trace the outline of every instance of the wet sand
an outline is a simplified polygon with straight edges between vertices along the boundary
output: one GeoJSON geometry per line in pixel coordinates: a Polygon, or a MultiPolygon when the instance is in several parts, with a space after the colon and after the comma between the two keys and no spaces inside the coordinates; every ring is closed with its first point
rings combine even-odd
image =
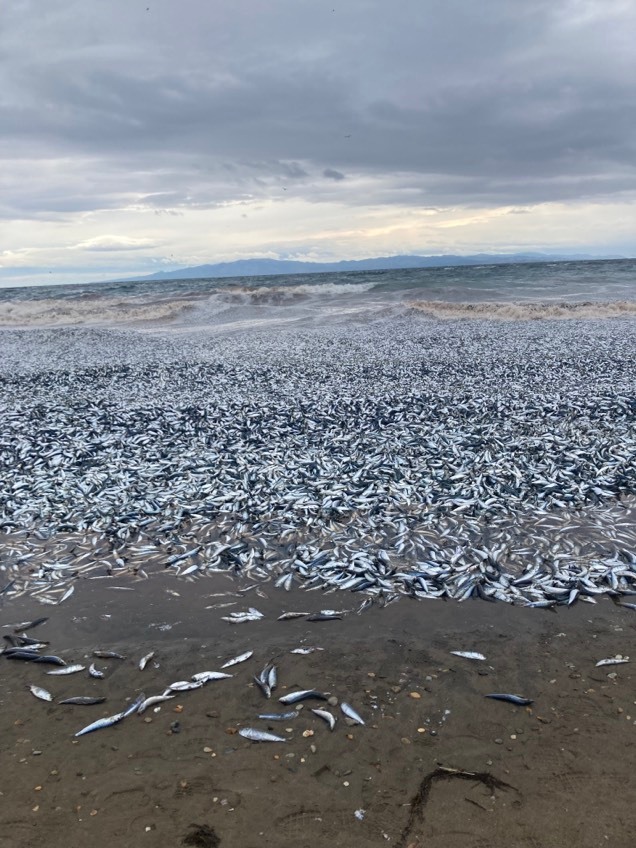
{"type": "MultiPolygon", "coordinates": [[[[407,846],[434,848],[556,848],[633,845],[636,824],[634,762],[636,746],[636,690],[633,663],[595,668],[598,659],[635,652],[636,613],[605,600],[550,612],[482,602],[400,601],[330,622],[275,621],[283,610],[356,609],[363,597],[351,593],[279,592],[269,584],[235,595],[245,584],[218,575],[192,583],[161,576],[134,584],[89,580],[59,609],[24,598],[0,610],[3,626],[48,614],[51,620],[28,634],[51,641],[50,651],[85,665],[93,648],[119,650],[127,660],[94,660],[108,671],[104,680],[89,679],[85,672],[65,677],[47,676],[45,667],[0,659],[0,732],[4,766],[0,778],[0,848],[99,846],[181,846],[193,823],[207,826],[223,846],[407,846]],[[229,670],[235,677],[212,683],[109,728],[75,739],[72,734],[93,720],[120,711],[137,693],[158,694],[171,682],[204,670],[218,670],[225,659],[253,649],[253,658],[229,670]],[[352,704],[367,725],[349,727],[340,712],[334,732],[309,710],[323,703],[307,701],[295,720],[280,723],[257,721],[257,712],[287,710],[275,698],[295,688],[318,688],[352,704]],[[42,685],[58,699],[75,695],[107,695],[106,704],[88,707],[63,706],[36,700],[25,686],[42,685]],[[251,678],[272,658],[279,668],[279,687],[267,702],[251,678]],[[236,734],[245,725],[267,729],[289,738],[286,744],[251,743],[236,734]],[[490,789],[482,782],[435,771],[440,767],[488,774],[509,788],[490,789]],[[265,615],[260,621],[231,626],[220,617],[253,605],[265,615]],[[529,708],[483,698],[489,692],[516,692],[535,700],[529,708]],[[420,816],[412,814],[411,804],[426,776],[435,773],[420,816]],[[488,661],[471,661],[450,655],[451,650],[481,651],[488,661]],[[136,667],[139,658],[154,648],[156,655],[143,672],[136,667]],[[306,656],[288,653],[302,645],[324,648],[306,656]]],[[[199,845],[218,844],[210,836],[199,845]]]]}

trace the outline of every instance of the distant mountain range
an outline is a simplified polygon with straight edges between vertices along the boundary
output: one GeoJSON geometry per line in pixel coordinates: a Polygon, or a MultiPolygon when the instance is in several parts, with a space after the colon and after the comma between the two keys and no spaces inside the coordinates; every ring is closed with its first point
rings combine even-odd
{"type": "Polygon", "coordinates": [[[262,276],[275,275],[314,273],[369,271],[399,269],[472,265],[620,259],[625,258],[620,256],[595,256],[582,254],[572,255],[554,255],[539,253],[519,253],[514,254],[436,255],[427,256],[403,255],[323,263],[263,258],[248,259],[183,268],[170,271],[162,271],[136,279],[153,279],[157,280],[262,276]]]}

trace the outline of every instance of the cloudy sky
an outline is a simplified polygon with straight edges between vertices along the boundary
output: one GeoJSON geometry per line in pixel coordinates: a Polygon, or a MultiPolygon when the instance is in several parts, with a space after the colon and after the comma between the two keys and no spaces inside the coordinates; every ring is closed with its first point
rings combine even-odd
{"type": "Polygon", "coordinates": [[[636,255],[636,2],[629,0],[316,0],[2,0],[0,23],[0,285],[96,280],[253,256],[326,260],[407,253],[460,253],[540,250],[636,255]]]}

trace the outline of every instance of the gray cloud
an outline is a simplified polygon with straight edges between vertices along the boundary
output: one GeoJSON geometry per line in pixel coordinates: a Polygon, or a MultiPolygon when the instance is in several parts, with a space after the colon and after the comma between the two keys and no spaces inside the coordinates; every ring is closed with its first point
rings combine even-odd
{"type": "Polygon", "coordinates": [[[122,0],[87,5],[84,0],[18,0],[10,4],[0,35],[0,152],[4,169],[24,168],[22,180],[3,178],[0,217],[51,217],[95,209],[115,209],[135,201],[164,212],[278,195],[284,189],[311,201],[343,196],[349,204],[403,203],[406,190],[412,205],[477,204],[531,204],[551,200],[604,199],[636,191],[636,90],[632,81],[636,78],[636,6],[628,0],[480,0],[403,0],[392,13],[383,0],[346,0],[342,5],[303,0],[231,0],[153,1],[150,5],[122,0]],[[380,181],[356,194],[354,178],[380,181]]]}

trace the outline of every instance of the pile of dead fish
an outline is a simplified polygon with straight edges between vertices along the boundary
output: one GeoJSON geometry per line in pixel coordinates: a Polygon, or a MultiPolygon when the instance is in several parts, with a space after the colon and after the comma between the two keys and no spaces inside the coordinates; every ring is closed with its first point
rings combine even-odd
{"type": "Polygon", "coordinates": [[[5,537],[0,589],[7,598],[32,593],[44,603],[61,603],[80,578],[146,577],[163,568],[188,581],[219,571],[312,588],[359,591],[379,599],[396,592],[418,598],[483,598],[523,604],[561,604],[608,594],[617,599],[636,593],[636,394],[633,364],[636,359],[636,336],[632,320],[493,324],[475,321],[438,324],[398,319],[360,327],[319,328],[224,338],[221,343],[198,336],[139,335],[120,331],[63,330],[5,334],[5,371],[0,376],[0,531],[5,537]]]}

